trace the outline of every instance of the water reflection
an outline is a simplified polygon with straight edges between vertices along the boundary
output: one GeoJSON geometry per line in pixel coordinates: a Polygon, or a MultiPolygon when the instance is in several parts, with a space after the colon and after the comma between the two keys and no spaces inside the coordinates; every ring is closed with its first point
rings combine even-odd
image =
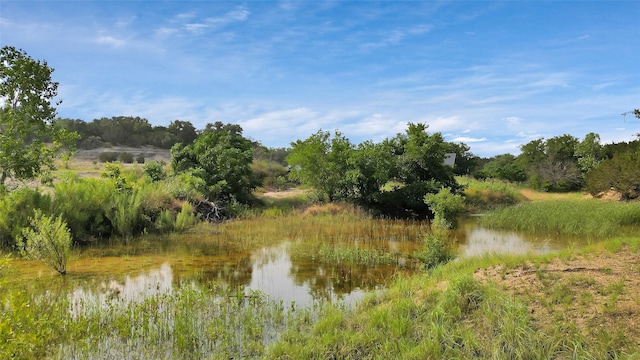
{"type": "Polygon", "coordinates": [[[560,250],[566,248],[571,242],[576,240],[569,237],[548,237],[530,234],[521,233],[488,229],[478,226],[476,218],[470,217],[468,218],[461,218],[458,223],[458,228],[454,231],[459,243],[460,256],[480,256],[485,254],[492,253],[519,255],[530,253],[535,254],[542,254],[560,250]]]}
{"type": "Polygon", "coordinates": [[[125,307],[134,302],[141,302],[151,297],[163,295],[172,292],[172,287],[173,275],[171,267],[168,263],[163,263],[158,270],[152,270],[134,277],[126,276],[123,282],[119,282],[115,280],[103,281],[100,285],[98,289],[90,290],[86,290],[82,288],[77,288],[70,293],[70,311],[72,316],[76,317],[82,313],[116,307],[125,307]]]}
{"type": "Polygon", "coordinates": [[[340,279],[330,276],[324,268],[318,264],[304,263],[293,263],[286,250],[288,243],[284,243],[277,247],[263,248],[253,253],[253,264],[251,282],[246,289],[262,291],[272,299],[279,300],[287,304],[293,303],[305,306],[311,305],[314,300],[324,299],[334,301],[339,300],[347,304],[355,303],[365,295],[367,291],[352,287],[345,291],[344,287],[340,286],[340,279]]]}
{"type": "MultiPolygon", "coordinates": [[[[198,234],[194,235],[173,235],[168,238],[151,238],[119,248],[113,245],[105,248],[86,249],[69,264],[70,274],[62,280],[54,274],[35,276],[34,262],[21,261],[22,278],[45,283],[44,288],[58,287],[60,291],[68,291],[72,305],[72,313],[76,315],[89,309],[110,306],[125,306],[134,302],[169,293],[182,283],[200,283],[223,282],[233,287],[243,286],[247,291],[258,290],[265,293],[271,299],[306,306],[316,300],[343,301],[348,304],[355,303],[367,293],[381,289],[399,272],[410,273],[416,270],[410,264],[369,266],[342,264],[333,265],[289,254],[288,249],[295,241],[281,243],[276,246],[253,249],[238,246],[235,242],[221,242],[216,240],[216,234],[198,234]]],[[[528,253],[545,253],[565,248],[576,239],[551,237],[547,238],[507,231],[497,231],[479,227],[475,218],[462,218],[455,232],[461,256],[477,256],[489,253],[523,254],[528,253]]],[[[366,239],[362,242],[383,252],[389,252],[401,259],[418,250],[420,239],[410,239],[388,231],[386,239],[366,239]]],[[[358,241],[335,243],[331,246],[356,246],[358,241]]],[[[398,226],[400,233],[404,229],[398,226]]]]}

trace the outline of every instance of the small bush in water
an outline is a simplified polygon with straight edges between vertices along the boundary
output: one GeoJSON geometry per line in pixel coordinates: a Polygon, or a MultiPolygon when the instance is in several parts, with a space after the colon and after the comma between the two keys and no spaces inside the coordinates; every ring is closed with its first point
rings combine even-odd
{"type": "Polygon", "coordinates": [[[422,261],[426,269],[431,269],[448,262],[453,259],[454,255],[451,246],[440,236],[433,234],[431,234],[426,237],[423,250],[416,257],[421,261],[422,261]]]}
{"type": "Polygon", "coordinates": [[[23,234],[26,241],[20,245],[23,255],[33,259],[38,260],[55,270],[62,275],[66,275],[66,266],[69,256],[72,239],[71,234],[61,216],[59,216],[55,219],[42,214],[41,210],[36,210],[35,215],[32,219],[30,228],[24,229],[23,234]]]}

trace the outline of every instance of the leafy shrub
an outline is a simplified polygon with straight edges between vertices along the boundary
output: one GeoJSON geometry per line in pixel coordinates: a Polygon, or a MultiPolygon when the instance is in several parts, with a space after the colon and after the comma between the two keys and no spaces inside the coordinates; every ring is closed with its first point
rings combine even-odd
{"type": "Polygon", "coordinates": [[[198,217],[193,208],[188,202],[183,203],[181,211],[177,215],[175,223],[175,229],[179,231],[183,231],[195,225],[198,221],[198,217]]]}
{"type": "Polygon", "coordinates": [[[143,169],[144,174],[148,177],[154,182],[164,180],[166,177],[166,172],[162,164],[156,161],[150,161],[145,163],[143,169]]]}
{"type": "Polygon", "coordinates": [[[41,262],[52,268],[62,275],[66,275],[66,266],[69,256],[72,239],[71,234],[61,216],[54,219],[45,215],[38,209],[31,221],[31,227],[28,227],[23,230],[24,242],[19,244],[23,255],[41,262]]]}
{"type": "Polygon", "coordinates": [[[165,233],[173,231],[176,225],[171,211],[167,210],[162,210],[154,222],[156,232],[165,233]]]}
{"type": "Polygon", "coordinates": [[[118,156],[118,161],[122,162],[123,163],[133,163],[134,159],[134,155],[132,153],[126,152],[120,152],[118,156]]]}
{"type": "Polygon", "coordinates": [[[99,161],[103,163],[109,162],[113,162],[117,161],[118,157],[119,154],[116,152],[103,152],[99,154],[99,161]]]}
{"type": "Polygon", "coordinates": [[[291,184],[287,180],[287,168],[281,164],[275,162],[264,160],[255,161],[251,164],[251,168],[254,174],[259,181],[262,182],[263,186],[268,189],[279,190],[287,187],[291,184]]]}
{"type": "Polygon", "coordinates": [[[450,189],[445,187],[435,194],[429,194],[425,195],[424,200],[434,214],[436,223],[441,226],[450,228],[455,220],[456,216],[464,210],[464,197],[460,195],[452,193],[450,189]]]}
{"type": "Polygon", "coordinates": [[[187,201],[197,199],[202,199],[206,190],[206,182],[199,176],[200,174],[196,171],[187,171],[176,176],[170,177],[163,181],[162,185],[170,195],[177,199],[187,201]]]}
{"type": "Polygon", "coordinates": [[[613,158],[602,161],[598,166],[590,171],[586,178],[587,187],[590,193],[594,195],[613,189],[622,194],[623,199],[629,200],[640,197],[640,153],[627,152],[616,154],[613,158]]]}
{"type": "Polygon", "coordinates": [[[493,209],[499,207],[517,204],[525,199],[515,186],[505,181],[493,180],[489,179],[481,181],[468,178],[459,178],[461,184],[466,186],[464,191],[465,203],[470,207],[478,209],[493,209]]]}
{"type": "Polygon", "coordinates": [[[106,216],[106,210],[105,206],[110,203],[110,199],[116,191],[114,183],[97,179],[83,179],[74,174],[69,174],[54,186],[54,194],[52,204],[52,213],[61,214],[76,239],[85,240],[91,237],[107,237],[111,235],[112,229],[111,223],[106,216]]]}
{"type": "Polygon", "coordinates": [[[33,215],[35,210],[41,209],[44,212],[48,212],[51,206],[51,197],[47,194],[41,193],[36,190],[28,188],[22,188],[11,193],[0,195],[0,246],[7,247],[13,246],[22,234],[22,229],[29,225],[29,220],[33,215]]]}
{"type": "Polygon", "coordinates": [[[142,192],[142,210],[142,215],[148,223],[155,223],[162,212],[167,211],[173,216],[177,211],[176,207],[180,208],[176,204],[176,200],[164,189],[151,184],[143,187],[140,191],[142,192]]]}
{"type": "Polygon", "coordinates": [[[424,265],[425,269],[431,269],[448,262],[454,258],[453,248],[446,240],[442,240],[446,237],[439,234],[429,234],[425,239],[422,251],[416,256],[424,265]]]}
{"type": "Polygon", "coordinates": [[[142,198],[140,192],[134,189],[134,190],[126,192],[119,192],[114,194],[111,200],[111,204],[107,210],[106,215],[110,221],[117,235],[129,237],[141,231],[143,226],[142,217],[142,198]]]}
{"type": "Polygon", "coordinates": [[[122,170],[122,166],[119,164],[106,164],[105,169],[101,175],[102,178],[112,179],[114,182],[119,193],[120,192],[126,192],[131,190],[132,188],[130,184],[128,184],[127,180],[124,175],[122,170]]]}

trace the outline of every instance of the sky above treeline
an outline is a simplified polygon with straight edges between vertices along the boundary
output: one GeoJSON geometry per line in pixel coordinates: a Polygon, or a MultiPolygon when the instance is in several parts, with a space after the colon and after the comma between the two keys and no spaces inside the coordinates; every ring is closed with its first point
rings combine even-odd
{"type": "Polygon", "coordinates": [[[293,140],[304,139],[319,130],[340,131],[356,144],[366,140],[377,142],[405,131],[408,122],[428,124],[431,132],[441,132],[447,141],[467,143],[474,154],[487,157],[505,153],[519,154],[519,146],[535,139],[569,134],[582,139],[589,132],[599,133],[603,143],[635,140],[640,130],[640,120],[622,113],[640,107],[640,1],[472,1],[98,1],[0,1],[0,43],[25,50],[34,59],[44,60],[54,69],[53,80],[59,82],[58,117],[86,120],[116,116],[141,116],[156,126],[166,126],[173,120],[191,121],[198,130],[215,121],[242,125],[245,136],[271,147],[288,147],[293,140]]]}

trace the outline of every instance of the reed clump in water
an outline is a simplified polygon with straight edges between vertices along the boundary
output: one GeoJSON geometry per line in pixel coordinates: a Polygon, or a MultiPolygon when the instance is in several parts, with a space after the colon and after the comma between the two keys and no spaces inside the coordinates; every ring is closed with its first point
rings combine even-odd
{"type": "Polygon", "coordinates": [[[580,200],[552,200],[523,203],[515,206],[499,209],[480,219],[480,224],[489,227],[550,234],[577,236],[592,238],[600,238],[615,235],[636,229],[640,226],[640,202],[615,202],[592,199],[584,199],[580,200]]]}

